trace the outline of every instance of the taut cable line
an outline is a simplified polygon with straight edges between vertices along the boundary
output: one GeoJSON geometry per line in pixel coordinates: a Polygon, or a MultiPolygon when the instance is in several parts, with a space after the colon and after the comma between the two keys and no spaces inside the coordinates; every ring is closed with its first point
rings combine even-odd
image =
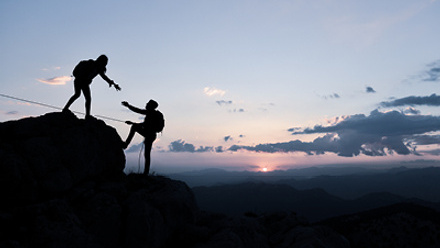
{"type": "MultiPolygon", "coordinates": [[[[11,99],[19,101],[25,102],[42,106],[59,110],[62,110],[62,108],[48,104],[34,101],[16,97],[0,93],[1,98],[2,97],[11,99]]],[[[105,119],[112,121],[120,122],[124,123],[124,121],[115,118],[99,115],[95,115],[95,116],[100,118],[105,119]]],[[[78,114],[85,115],[84,113],[76,111],[71,111],[74,113],[78,114]]]]}

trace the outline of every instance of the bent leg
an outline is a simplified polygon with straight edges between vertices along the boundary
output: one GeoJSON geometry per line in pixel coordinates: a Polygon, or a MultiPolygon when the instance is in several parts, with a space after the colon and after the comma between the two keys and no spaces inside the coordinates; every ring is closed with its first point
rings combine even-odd
{"type": "Polygon", "coordinates": [[[80,83],[75,80],[74,85],[74,93],[68,101],[63,109],[63,111],[64,111],[68,110],[73,102],[80,97],[81,91],[80,83]]]}
{"type": "Polygon", "coordinates": [[[128,135],[124,144],[124,148],[128,147],[128,146],[133,138],[136,132],[137,132],[142,135],[143,135],[143,128],[142,124],[138,123],[133,123],[131,127],[128,135]]]}

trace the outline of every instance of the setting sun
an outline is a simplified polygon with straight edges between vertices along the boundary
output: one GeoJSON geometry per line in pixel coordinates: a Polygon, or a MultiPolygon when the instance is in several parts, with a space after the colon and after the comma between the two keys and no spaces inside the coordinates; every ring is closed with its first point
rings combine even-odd
{"type": "Polygon", "coordinates": [[[268,170],[268,168],[264,167],[266,168],[262,168],[263,173],[264,172],[267,172],[268,170]]]}

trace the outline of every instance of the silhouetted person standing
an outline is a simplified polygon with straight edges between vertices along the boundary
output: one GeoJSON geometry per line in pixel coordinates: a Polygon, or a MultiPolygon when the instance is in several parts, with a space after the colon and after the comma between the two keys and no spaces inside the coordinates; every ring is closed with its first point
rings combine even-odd
{"type": "Polygon", "coordinates": [[[122,105],[126,107],[132,111],[146,116],[143,123],[134,123],[130,121],[126,121],[127,124],[132,125],[129,133],[126,140],[123,144],[123,148],[126,149],[130,143],[136,132],[143,136],[144,138],[145,152],[144,150],[145,164],[144,174],[147,175],[149,174],[151,159],[151,153],[152,145],[155,140],[157,136],[157,132],[161,132],[164,127],[164,118],[162,113],[155,109],[158,107],[158,103],[154,100],[150,100],[146,105],[145,109],[140,109],[131,105],[125,101],[122,102],[122,105]]]}
{"type": "Polygon", "coordinates": [[[108,62],[108,59],[106,55],[101,55],[95,60],[91,59],[82,61],[75,67],[73,71],[74,81],[74,94],[69,100],[63,109],[63,111],[68,111],[70,106],[74,101],[80,97],[81,91],[85,98],[86,119],[90,117],[91,101],[91,94],[90,85],[95,77],[98,75],[108,83],[110,88],[113,85],[118,92],[121,88],[112,80],[106,76],[106,66],[108,62]]]}

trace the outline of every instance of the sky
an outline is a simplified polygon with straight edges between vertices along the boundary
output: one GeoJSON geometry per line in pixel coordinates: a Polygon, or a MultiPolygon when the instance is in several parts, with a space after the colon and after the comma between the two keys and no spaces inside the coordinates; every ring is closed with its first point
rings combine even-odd
{"type": "MultiPolygon", "coordinates": [[[[386,1],[334,0],[292,0],[256,1],[242,0],[136,1],[96,0],[78,1],[40,0],[24,1],[2,0],[0,4],[0,94],[43,103],[62,108],[73,93],[72,70],[79,61],[105,54],[109,57],[106,75],[122,87],[119,93],[98,76],[92,83],[92,115],[106,116],[119,120],[142,121],[143,117],[124,108],[119,102],[124,101],[142,108],[150,98],[157,101],[166,121],[163,133],[159,134],[152,151],[152,171],[175,171],[214,167],[235,170],[271,170],[331,164],[368,164],[372,165],[418,161],[437,162],[440,158],[440,31],[440,0],[390,0],[386,1]]],[[[0,96],[0,122],[40,115],[57,110],[0,96]]],[[[128,170],[138,171],[141,138],[138,134],[126,152],[128,170]]],[[[104,120],[125,140],[130,127],[119,121],[104,120]]],[[[82,95],[70,109],[84,113],[84,99],[82,95]]]]}

